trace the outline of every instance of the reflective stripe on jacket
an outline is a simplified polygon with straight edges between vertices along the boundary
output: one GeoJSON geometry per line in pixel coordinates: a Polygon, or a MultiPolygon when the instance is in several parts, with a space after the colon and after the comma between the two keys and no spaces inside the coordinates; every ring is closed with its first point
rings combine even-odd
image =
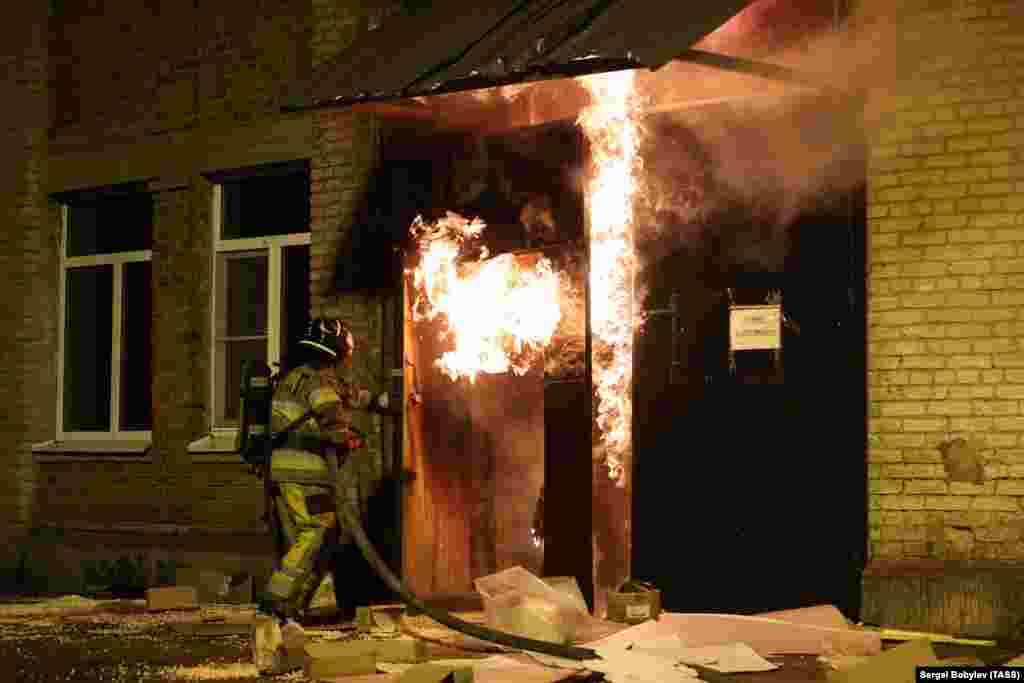
{"type": "MultiPolygon", "coordinates": [[[[324,380],[323,375],[306,366],[301,366],[291,371],[278,383],[273,396],[271,427],[274,432],[280,432],[313,408],[316,414],[294,428],[294,432],[327,437],[329,431],[333,431],[337,416],[343,403],[342,397],[332,385],[324,380]]],[[[330,484],[326,464],[321,456],[314,452],[285,446],[274,450],[272,455],[270,476],[272,481],[312,484],[330,484]]]]}

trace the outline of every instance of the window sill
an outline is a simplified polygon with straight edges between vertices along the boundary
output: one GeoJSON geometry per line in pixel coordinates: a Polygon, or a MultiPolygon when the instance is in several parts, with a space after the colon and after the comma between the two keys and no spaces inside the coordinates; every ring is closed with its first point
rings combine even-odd
{"type": "Polygon", "coordinates": [[[36,460],[44,462],[48,460],[65,461],[70,458],[95,460],[96,459],[128,459],[135,460],[148,455],[152,447],[152,440],[51,440],[31,445],[31,450],[36,460]]]}
{"type": "Polygon", "coordinates": [[[235,432],[216,432],[206,435],[188,444],[187,451],[191,454],[193,462],[241,464],[241,459],[235,446],[236,436],[235,432]]]}

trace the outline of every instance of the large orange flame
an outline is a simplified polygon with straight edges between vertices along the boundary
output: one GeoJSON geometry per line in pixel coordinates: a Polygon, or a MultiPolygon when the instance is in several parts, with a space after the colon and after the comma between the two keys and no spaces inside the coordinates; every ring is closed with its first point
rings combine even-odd
{"type": "Polygon", "coordinates": [[[601,433],[597,451],[608,466],[609,475],[620,486],[625,486],[632,452],[632,388],[633,338],[635,323],[633,295],[636,260],[634,249],[633,205],[637,190],[639,131],[637,120],[635,77],[633,70],[582,78],[581,82],[591,94],[593,105],[578,119],[590,143],[592,170],[589,178],[587,205],[590,230],[590,271],[591,321],[594,349],[592,361],[593,379],[598,399],[597,422],[601,433]]]}
{"type": "Polygon", "coordinates": [[[443,337],[453,343],[454,348],[442,354],[435,364],[454,381],[464,377],[474,383],[478,373],[497,374],[510,372],[523,376],[539,359],[561,320],[560,283],[549,259],[509,254],[488,258],[484,248],[478,261],[468,262],[459,257],[465,243],[480,236],[486,225],[479,219],[469,220],[450,211],[434,224],[417,217],[411,229],[420,246],[420,262],[414,273],[414,283],[418,294],[416,318],[432,320],[443,315],[444,323],[443,337]]]}

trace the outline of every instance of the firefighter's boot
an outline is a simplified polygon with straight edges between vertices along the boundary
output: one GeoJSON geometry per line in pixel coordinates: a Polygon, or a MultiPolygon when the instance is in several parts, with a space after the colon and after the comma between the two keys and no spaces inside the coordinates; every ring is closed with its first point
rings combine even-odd
{"type": "Polygon", "coordinates": [[[304,654],[305,646],[308,641],[308,637],[303,627],[296,620],[289,619],[281,629],[281,634],[283,647],[286,653],[292,656],[300,656],[304,654]]]}
{"type": "Polygon", "coordinates": [[[271,614],[257,613],[253,619],[252,638],[251,642],[253,661],[260,673],[268,672],[275,668],[280,656],[279,652],[283,650],[283,642],[281,628],[278,618],[271,614]]]}

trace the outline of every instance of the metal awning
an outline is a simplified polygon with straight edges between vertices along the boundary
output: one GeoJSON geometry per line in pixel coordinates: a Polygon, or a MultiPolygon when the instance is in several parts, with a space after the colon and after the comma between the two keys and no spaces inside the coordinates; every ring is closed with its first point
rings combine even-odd
{"type": "MultiPolygon", "coordinates": [[[[339,55],[317,68],[308,82],[296,84],[288,99],[288,110],[388,101],[547,79],[637,68],[656,69],[677,58],[701,59],[692,46],[750,4],[752,0],[727,0],[675,2],[666,0],[492,0],[483,5],[469,6],[464,0],[436,0],[428,13],[393,16],[377,29],[364,34],[339,55]]],[[[736,65],[736,60],[718,56],[716,66],[736,65]]]]}

